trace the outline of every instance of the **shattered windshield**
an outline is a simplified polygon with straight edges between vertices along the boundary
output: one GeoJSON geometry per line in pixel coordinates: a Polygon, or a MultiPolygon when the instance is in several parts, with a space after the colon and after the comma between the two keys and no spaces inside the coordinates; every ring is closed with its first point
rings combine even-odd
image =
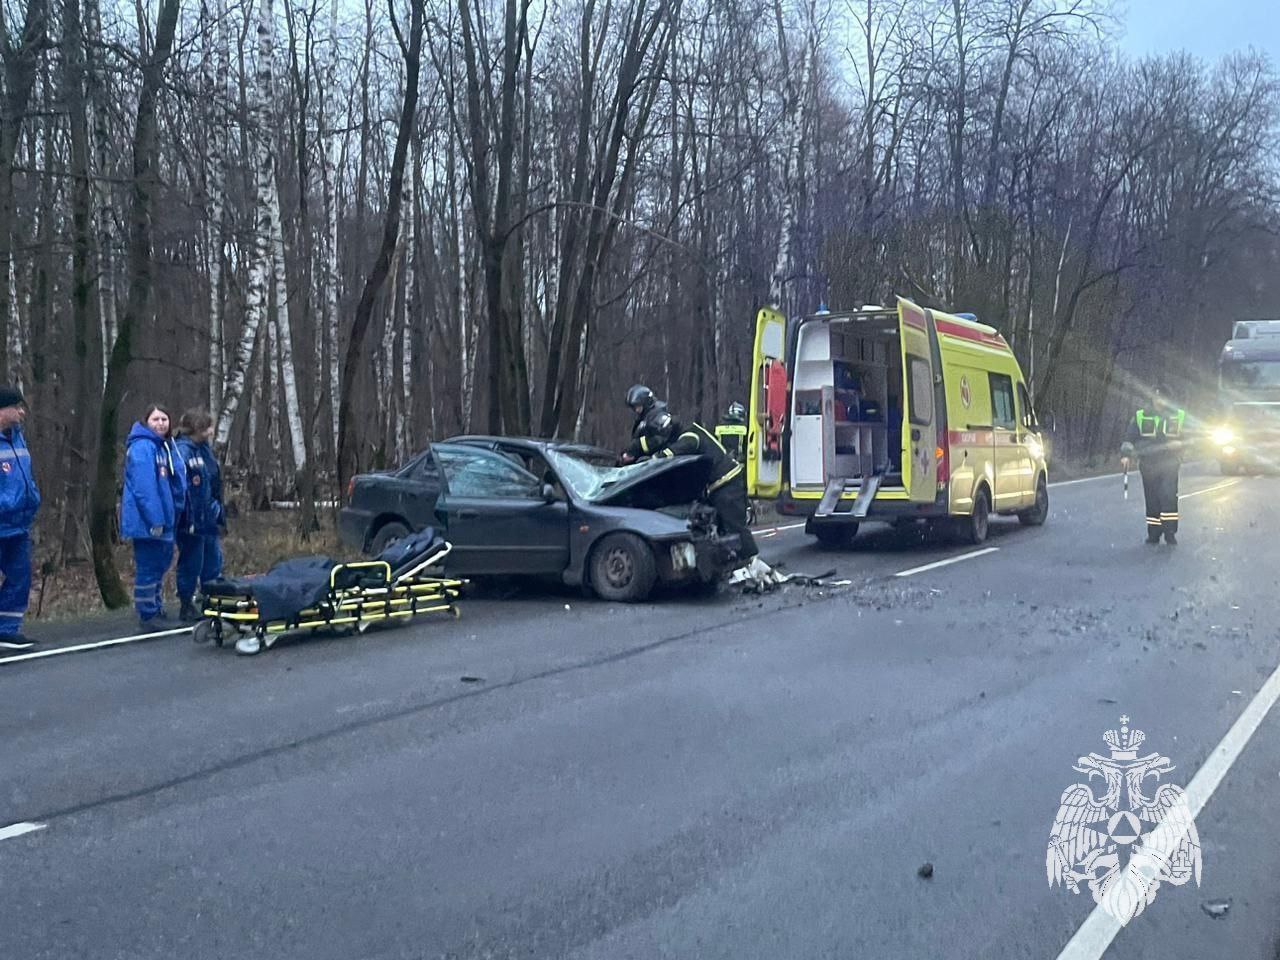
{"type": "Polygon", "coordinates": [[[576,495],[582,499],[593,500],[604,494],[607,490],[622,480],[635,474],[644,465],[638,464],[623,466],[605,466],[590,462],[582,457],[549,448],[547,457],[565,485],[576,495]]]}

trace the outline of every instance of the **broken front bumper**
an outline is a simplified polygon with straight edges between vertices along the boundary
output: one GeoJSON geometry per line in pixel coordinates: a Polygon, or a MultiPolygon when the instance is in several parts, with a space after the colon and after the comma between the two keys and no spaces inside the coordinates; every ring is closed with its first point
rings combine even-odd
{"type": "Polygon", "coordinates": [[[696,535],[689,539],[672,540],[655,543],[655,552],[660,578],[666,582],[684,582],[698,580],[708,583],[720,580],[738,565],[737,557],[740,546],[737,535],[696,535]]]}

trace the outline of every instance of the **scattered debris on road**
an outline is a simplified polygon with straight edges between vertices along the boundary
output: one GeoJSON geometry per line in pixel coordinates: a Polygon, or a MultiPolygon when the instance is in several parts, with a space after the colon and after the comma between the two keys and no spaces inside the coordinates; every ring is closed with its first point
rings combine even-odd
{"type": "Polygon", "coordinates": [[[926,879],[933,877],[934,868],[932,862],[927,862],[918,868],[917,875],[926,879]]]}
{"type": "Polygon", "coordinates": [[[1213,900],[1201,902],[1201,907],[1204,912],[1215,919],[1224,919],[1230,910],[1231,900],[1213,900]]]}
{"type": "Polygon", "coordinates": [[[460,678],[460,682],[471,684],[484,682],[484,678],[480,677],[467,675],[460,678]]]}
{"type": "Polygon", "coordinates": [[[772,567],[757,556],[753,558],[750,563],[732,572],[728,581],[731,586],[740,586],[744,593],[762,593],[783,585],[795,585],[815,587],[849,586],[852,580],[827,580],[838,572],[833,568],[819,575],[793,574],[784,573],[776,567],[772,567]]]}

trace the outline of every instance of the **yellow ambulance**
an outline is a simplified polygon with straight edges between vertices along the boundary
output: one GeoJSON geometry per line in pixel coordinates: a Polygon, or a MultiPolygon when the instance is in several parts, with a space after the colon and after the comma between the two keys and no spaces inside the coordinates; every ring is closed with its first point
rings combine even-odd
{"type": "Polygon", "coordinates": [[[864,522],[940,524],[964,541],[977,544],[986,540],[991,514],[1015,515],[1026,525],[1042,525],[1048,517],[1048,480],[1044,441],[1019,364],[1001,334],[969,317],[942,313],[899,298],[897,308],[867,307],[847,313],[820,312],[792,322],[774,309],[763,308],[757,316],[747,450],[748,487],[752,497],[775,500],[782,515],[806,517],[806,532],[828,546],[847,545],[864,522]]]}

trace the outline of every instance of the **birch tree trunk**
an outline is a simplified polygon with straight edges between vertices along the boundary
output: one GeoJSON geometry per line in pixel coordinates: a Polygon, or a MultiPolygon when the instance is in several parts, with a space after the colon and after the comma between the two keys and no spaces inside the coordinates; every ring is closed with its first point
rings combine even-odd
{"type": "Polygon", "coordinates": [[[230,76],[230,54],[225,23],[227,15],[225,0],[214,0],[214,14],[217,22],[205,33],[215,49],[206,53],[202,88],[206,98],[206,121],[209,125],[206,189],[207,202],[205,240],[209,294],[208,310],[209,340],[209,411],[220,411],[224,376],[224,363],[222,297],[222,274],[225,228],[225,154],[228,142],[226,115],[227,103],[223,99],[230,76]]]}
{"type": "MultiPolygon", "coordinates": [[[[245,317],[233,365],[228,374],[215,432],[215,446],[221,452],[225,452],[236,413],[243,395],[254,352],[254,347],[268,304],[268,284],[272,258],[271,243],[277,229],[272,200],[275,196],[274,149],[270,141],[272,134],[270,103],[273,80],[274,29],[273,0],[259,0],[259,14],[257,26],[258,58],[250,110],[250,124],[256,156],[256,196],[250,267],[246,294],[245,317]]],[[[273,356],[268,349],[264,356],[273,356]]]]}
{"type": "Polygon", "coordinates": [[[403,315],[401,323],[401,372],[402,392],[400,417],[397,422],[396,442],[397,462],[403,463],[407,459],[413,439],[412,421],[413,413],[414,350],[413,345],[417,314],[414,303],[416,240],[416,180],[419,167],[418,146],[416,136],[412,146],[412,158],[405,188],[406,230],[403,271],[403,315]]]}

